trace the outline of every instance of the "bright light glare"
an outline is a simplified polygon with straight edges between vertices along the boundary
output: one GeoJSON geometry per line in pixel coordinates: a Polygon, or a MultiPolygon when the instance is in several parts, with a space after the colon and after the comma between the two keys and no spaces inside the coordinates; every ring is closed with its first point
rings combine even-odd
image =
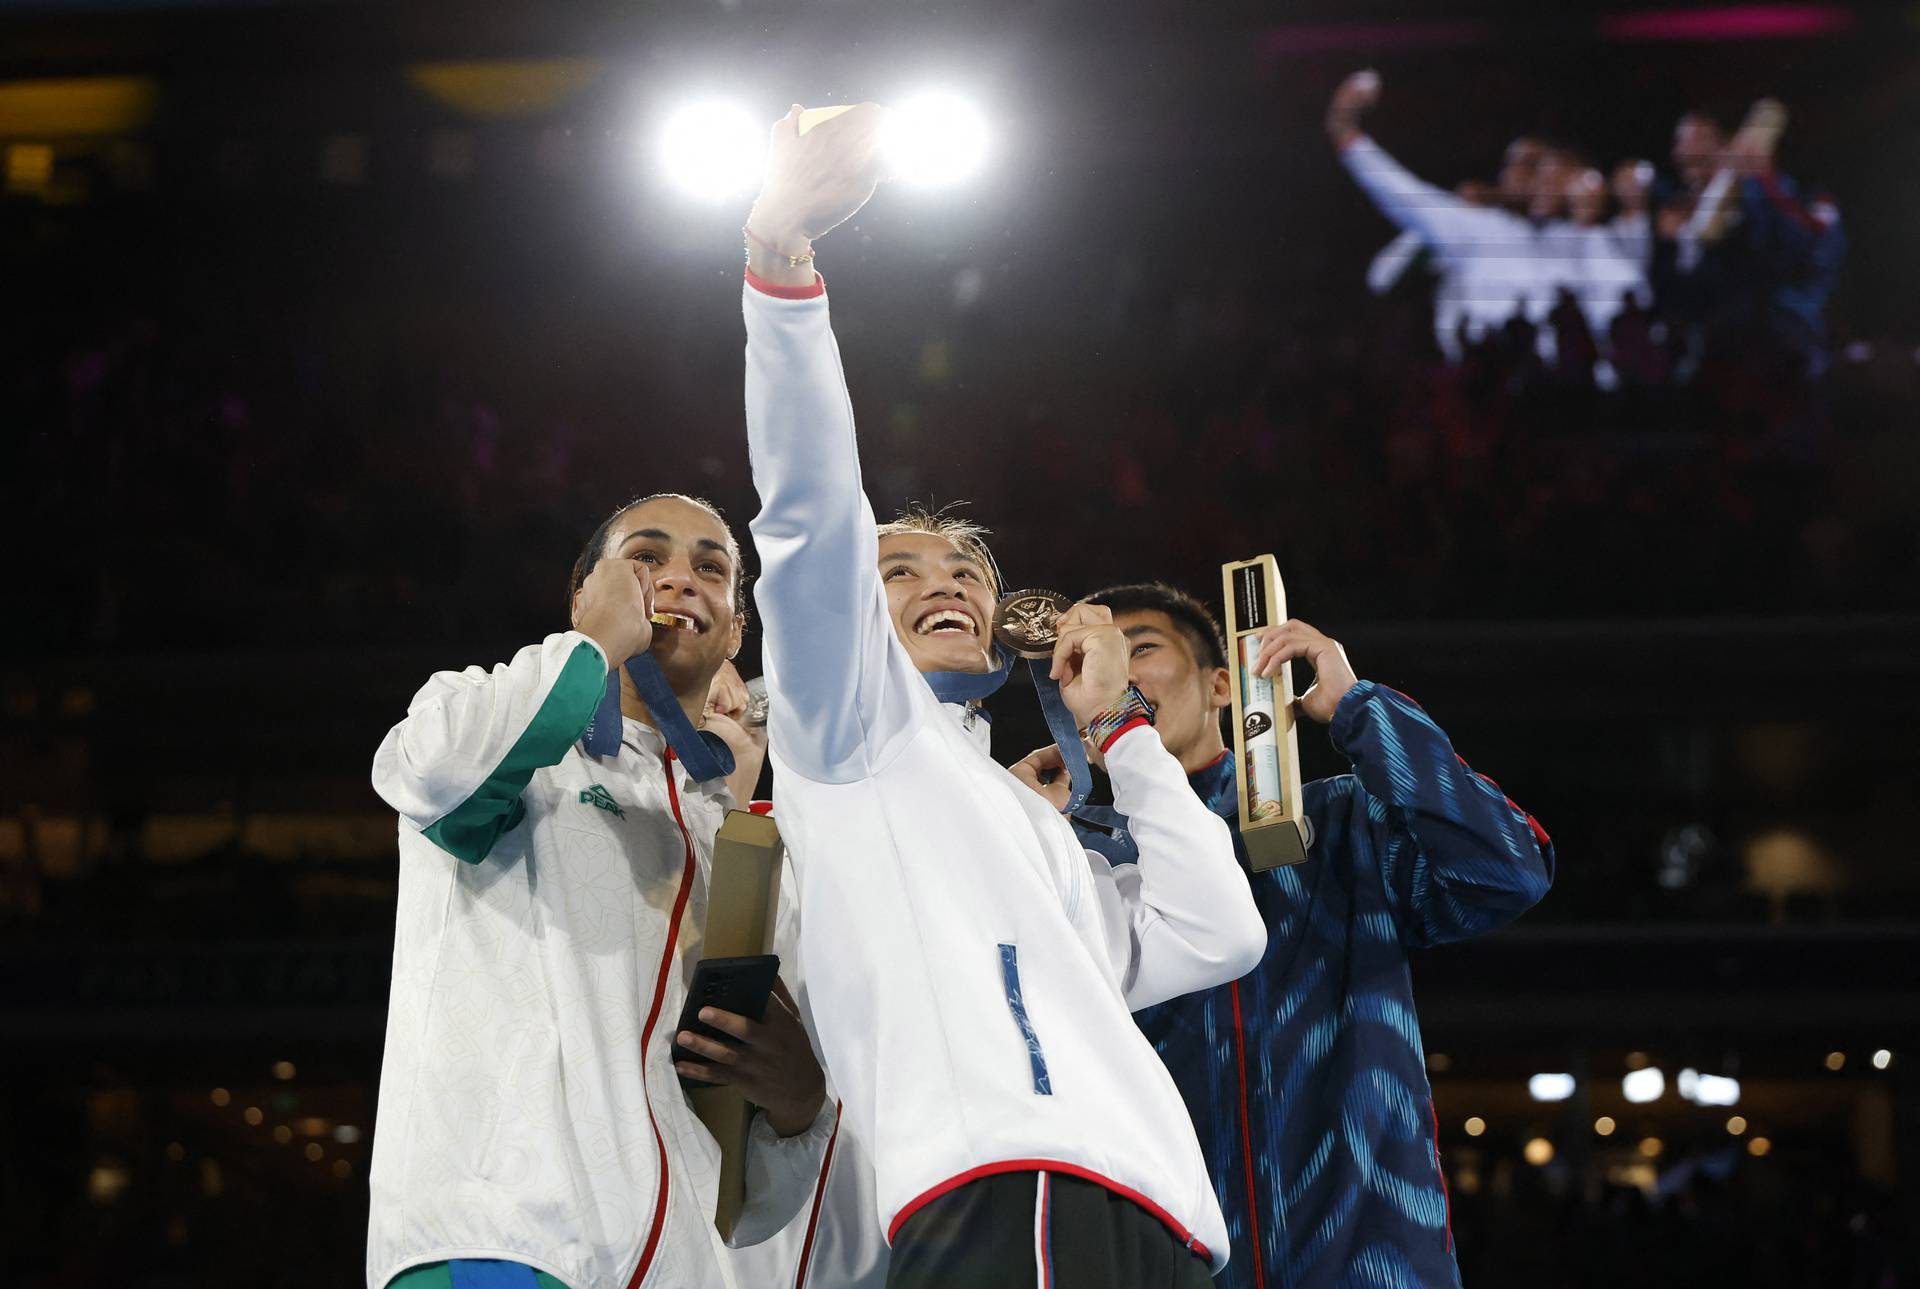
{"type": "Polygon", "coordinates": [[[1695,1103],[1704,1106],[1732,1106],[1738,1104],[1740,1097],[1740,1084],[1737,1079],[1706,1074],[1700,1074],[1694,1099],[1695,1103]]]}
{"type": "Polygon", "coordinates": [[[1486,1124],[1484,1120],[1476,1115],[1467,1119],[1464,1124],[1464,1130],[1467,1135],[1474,1137],[1481,1136],[1486,1130],[1486,1124]]]}
{"type": "Polygon", "coordinates": [[[939,186],[958,183],[973,177],[983,167],[989,151],[989,131],[985,117],[972,103],[949,93],[931,93],[917,96],[888,109],[882,128],[881,143],[888,173],[900,182],[924,186],[939,186]]]}
{"type": "Polygon", "coordinates": [[[1892,1053],[1887,1049],[1880,1049],[1875,1051],[1872,1057],[1872,1063],[1876,1069],[1886,1070],[1892,1062],[1892,1053]]]}
{"type": "Polygon", "coordinates": [[[764,169],[767,128],[740,105],[710,100],[679,108],[668,120],[660,138],[660,157],[667,179],[681,191],[698,199],[715,201],[748,194],[758,182],[764,169]]]}
{"type": "Polygon", "coordinates": [[[1740,1085],[1737,1079],[1699,1073],[1691,1069],[1684,1069],[1679,1076],[1677,1086],[1681,1098],[1702,1106],[1731,1106],[1739,1103],[1740,1085]]]}
{"type": "Polygon", "coordinates": [[[1575,1091],[1575,1079],[1571,1073],[1539,1073],[1530,1077],[1528,1084],[1529,1093],[1533,1100],[1544,1102],[1557,1102],[1569,1099],[1575,1091]]]}
{"type": "Polygon", "coordinates": [[[1553,1160],[1555,1152],[1552,1143],[1544,1137],[1535,1137],[1526,1142],[1523,1151],[1523,1156],[1530,1165],[1543,1166],[1553,1160]]]}
{"type": "Polygon", "coordinates": [[[1664,1075],[1656,1066],[1630,1071],[1622,1080],[1622,1093],[1627,1101],[1637,1104],[1651,1102],[1660,1098],[1665,1089],[1664,1075]]]}

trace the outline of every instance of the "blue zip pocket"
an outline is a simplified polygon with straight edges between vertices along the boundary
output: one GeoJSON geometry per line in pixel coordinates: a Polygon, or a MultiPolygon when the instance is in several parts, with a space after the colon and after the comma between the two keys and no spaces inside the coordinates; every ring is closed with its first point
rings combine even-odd
{"type": "Polygon", "coordinates": [[[1009,1007],[1027,1046],[1035,1095],[1051,1095],[1052,1091],[1047,1064],[1039,1039],[1026,1011],[1020,982],[1016,945],[1003,943],[999,946],[1003,983],[1009,1007]]]}

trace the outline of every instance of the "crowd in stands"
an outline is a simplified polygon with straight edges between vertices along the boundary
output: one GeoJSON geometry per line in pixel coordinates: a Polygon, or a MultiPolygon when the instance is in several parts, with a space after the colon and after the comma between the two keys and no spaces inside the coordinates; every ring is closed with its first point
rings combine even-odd
{"type": "MultiPolygon", "coordinates": [[[[1732,135],[1695,112],[1682,120],[1665,165],[1622,160],[1610,181],[1569,145],[1519,139],[1494,183],[1426,194],[1459,217],[1582,237],[1590,276],[1522,282],[1524,308],[1454,291],[1420,203],[1367,294],[1356,289],[1372,228],[1327,231],[1341,253],[1282,290],[1268,262],[1221,264],[1153,242],[1097,262],[1097,295],[1076,274],[1073,247],[1036,232],[1028,283],[1012,289],[992,251],[928,265],[830,265],[875,508],[970,499],[1016,582],[1067,589],[1166,575],[1208,596],[1223,558],[1273,550],[1299,613],[1330,624],[1898,612],[1920,608],[1920,523],[1907,482],[1920,467],[1920,371],[1910,337],[1865,337],[1821,313],[1840,243],[1836,216],[1768,164],[1781,123],[1767,104],[1732,135]],[[1592,250],[1645,241],[1644,271],[1592,250]],[[1813,246],[1799,290],[1779,266],[1813,246]],[[1076,297],[1070,329],[1043,302],[1076,297]]],[[[550,238],[530,265],[488,258],[456,240],[437,264],[377,215],[389,253],[364,257],[353,225],[289,258],[284,244],[241,235],[213,273],[107,243],[81,222],[45,240],[44,276],[21,287],[57,304],[0,353],[0,400],[23,432],[10,443],[9,517],[51,557],[21,561],[22,633],[7,675],[25,675],[36,655],[115,659],[536,638],[560,620],[560,576],[588,526],[628,494],[675,486],[712,497],[740,527],[753,510],[737,401],[738,347],[727,275],[678,265],[617,311],[550,238]],[[52,290],[92,258],[105,265],[70,296],[52,290]]],[[[1329,120],[1352,168],[1367,82],[1350,79],[1329,120]]],[[[247,856],[214,854],[194,881],[252,880],[247,856]]]]}
{"type": "Polygon", "coordinates": [[[1899,1214],[1884,1189],[1863,1178],[1855,1163],[1838,1150],[1803,1149],[1792,1158],[1751,1159],[1736,1146],[1704,1141],[1664,1162],[1656,1196],[1617,1182],[1579,1187],[1559,1167],[1535,1170],[1507,1160],[1493,1168],[1508,1184],[1465,1192],[1456,1163],[1452,1192],[1462,1280],[1471,1285],[1552,1285],[1575,1289],[1630,1283],[1650,1289],[1686,1289],[1707,1284],[1772,1289],[1817,1285],[1865,1289],[1893,1289],[1908,1282],[1901,1276],[1899,1214]]]}
{"type": "MultiPolygon", "coordinates": [[[[1775,160],[1789,114],[1770,98],[1755,103],[1732,134],[1709,112],[1691,109],[1676,123],[1667,174],[1642,157],[1619,160],[1609,181],[1579,146],[1522,135],[1508,146],[1495,182],[1464,181],[1450,193],[1414,176],[1361,129],[1363,113],[1380,97],[1380,77],[1369,70],[1349,76],[1335,93],[1327,115],[1327,131],[1351,176],[1402,234],[1369,266],[1368,284],[1382,293],[1419,260],[1435,278],[1435,341],[1450,360],[1461,361],[1467,346],[1517,321],[1532,327],[1537,350],[1549,361],[1609,389],[1619,382],[1623,366],[1636,381],[1687,383],[1705,368],[1729,364],[1770,375],[1768,393],[1784,398],[1823,375],[1829,365],[1827,308],[1847,252],[1838,205],[1826,192],[1807,193],[1775,160]]],[[[1798,404],[1782,410],[1782,419],[1812,415],[1798,404]]]]}
{"type": "MultiPolygon", "coordinates": [[[[1686,327],[1631,298],[1609,325],[1610,388],[1596,380],[1597,344],[1567,302],[1436,347],[1425,283],[1406,282],[1379,301],[1324,295],[1271,308],[1256,282],[1172,286],[1128,305],[1126,362],[1088,373],[1074,339],[1037,354],[982,311],[929,323],[870,304],[843,306],[890,346],[858,352],[851,365],[876,508],[970,498],[1025,581],[1086,585],[1155,572],[1195,582],[1232,554],[1274,549],[1296,590],[1328,619],[1513,618],[1899,608],[1916,587],[1888,576],[1915,553],[1916,519],[1896,478],[1911,462],[1920,377],[1904,343],[1862,344],[1818,381],[1692,342],[1686,327]]],[[[57,352],[31,342],[0,357],[10,409],[32,429],[19,440],[11,511],[24,532],[54,532],[87,515],[60,560],[27,568],[34,639],[50,646],[137,651],[202,643],[371,642],[489,629],[517,633],[551,622],[558,602],[553,574],[595,516],[629,493],[668,483],[705,492],[739,521],[752,513],[727,344],[666,329],[644,364],[608,345],[598,372],[571,353],[504,351],[434,336],[427,352],[387,354],[271,316],[235,317],[223,331],[184,330],[159,307],[95,317],[57,352]],[[650,438],[646,426],[664,417],[683,432],[650,438]]]]}

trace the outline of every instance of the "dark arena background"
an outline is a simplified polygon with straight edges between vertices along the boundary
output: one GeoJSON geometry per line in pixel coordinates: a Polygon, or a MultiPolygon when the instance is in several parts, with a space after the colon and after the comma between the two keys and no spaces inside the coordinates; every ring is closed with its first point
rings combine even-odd
{"type": "MultiPolygon", "coordinates": [[[[665,487],[702,493],[743,529],[755,510],[741,417],[740,222],[751,194],[687,195],[661,169],[660,125],[677,105],[717,94],[770,123],[789,105],[885,101],[936,83],[978,103],[992,142],[978,175],[940,190],[889,189],[821,246],[876,510],[967,500],[1015,583],[1068,590],[1162,576],[1216,602],[1220,562],[1272,550],[1296,614],[1343,640],[1358,672],[1410,693],[1554,835],[1560,870],[1545,902],[1502,933],[1417,957],[1415,975],[1462,1277],[1468,1286],[1896,1287],[1920,1282],[1920,358],[1920,8],[1839,3],[1623,8],[1590,3],[767,0],[494,4],[14,0],[0,10],[0,421],[9,566],[0,684],[0,1281],[23,1287],[345,1286],[360,1283],[395,904],[395,820],[367,784],[371,753],[429,672],[496,660],[564,625],[565,572],[585,533],[621,499],[665,487]],[[1733,310],[1654,286],[1591,328],[1571,302],[1437,347],[1434,278],[1423,260],[1370,288],[1368,267],[1397,232],[1347,174],[1323,123],[1336,86],[1362,67],[1380,73],[1368,133],[1441,188],[1494,179],[1511,138],[1541,137],[1602,184],[1596,220],[1631,213],[1616,169],[1651,163],[1653,204],[1677,190],[1675,122],[1698,109],[1732,127],[1763,97],[1789,110],[1775,165],[1798,186],[1788,222],[1846,247],[1784,335],[1758,261],[1722,266],[1733,310]]],[[[1031,692],[995,699],[1003,761],[1046,741],[1031,692]]],[[[1321,729],[1302,729],[1309,777],[1345,769],[1321,729]]]]}

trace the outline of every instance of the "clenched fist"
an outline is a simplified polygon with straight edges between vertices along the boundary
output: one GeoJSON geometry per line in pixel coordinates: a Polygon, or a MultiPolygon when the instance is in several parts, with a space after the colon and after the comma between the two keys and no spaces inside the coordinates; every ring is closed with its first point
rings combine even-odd
{"type": "Polygon", "coordinates": [[[1111,608],[1082,602],[1071,607],[1057,619],[1057,642],[1053,652],[1050,674],[1060,685],[1062,700],[1080,727],[1084,728],[1092,718],[1117,705],[1125,694],[1128,682],[1129,650],[1124,633],[1114,625],[1111,608]]]}
{"type": "Polygon", "coordinates": [[[650,620],[655,598],[650,569],[637,560],[609,556],[598,561],[574,597],[572,618],[574,628],[599,644],[613,668],[650,649],[654,629],[650,620]]]}
{"type": "Polygon", "coordinates": [[[1066,809],[1072,797],[1072,785],[1061,750],[1057,744],[1049,744],[1031,753],[1009,768],[1015,778],[1046,801],[1058,812],[1066,809]]]}
{"type": "Polygon", "coordinates": [[[747,685],[731,661],[723,662],[711,685],[704,715],[704,728],[712,730],[727,744],[735,759],[735,772],[726,779],[737,804],[743,807],[750,801],[764,765],[768,742],[768,726],[746,724],[746,714],[750,699],[747,685]]]}

